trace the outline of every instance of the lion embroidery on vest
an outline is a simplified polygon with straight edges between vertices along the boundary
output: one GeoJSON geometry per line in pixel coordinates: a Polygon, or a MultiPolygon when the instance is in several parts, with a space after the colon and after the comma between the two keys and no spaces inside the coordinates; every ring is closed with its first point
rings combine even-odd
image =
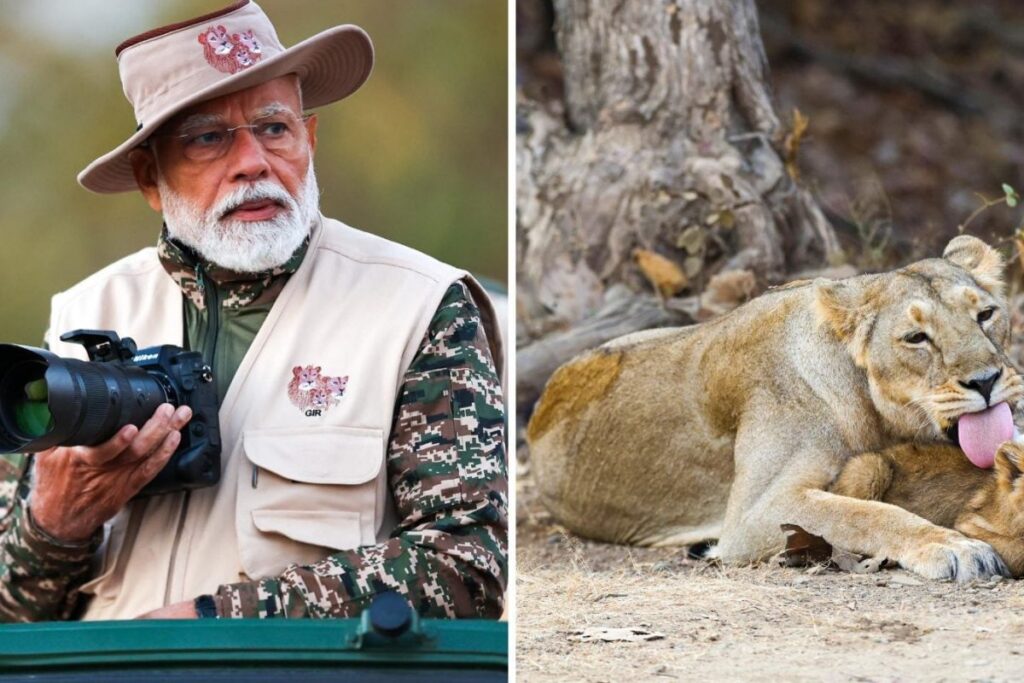
{"type": "Polygon", "coordinates": [[[288,395],[294,406],[306,411],[306,416],[318,416],[340,402],[347,385],[348,376],[336,377],[321,375],[321,366],[295,366],[292,371],[293,376],[288,386],[288,395]]]}
{"type": "Polygon", "coordinates": [[[261,46],[251,30],[230,35],[222,24],[209,27],[198,35],[198,42],[203,46],[204,56],[209,64],[220,71],[233,74],[241,70],[249,67],[260,61],[262,54],[261,46]]]}

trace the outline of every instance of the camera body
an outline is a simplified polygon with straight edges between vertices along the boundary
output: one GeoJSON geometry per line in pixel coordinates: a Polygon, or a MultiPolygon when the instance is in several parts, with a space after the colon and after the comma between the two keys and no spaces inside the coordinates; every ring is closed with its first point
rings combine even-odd
{"type": "MultiPolygon", "coordinates": [[[[219,482],[221,470],[220,458],[221,446],[218,412],[218,396],[212,372],[201,353],[172,345],[164,345],[135,350],[130,362],[164,384],[166,401],[176,406],[187,405],[192,409],[193,416],[181,432],[181,442],[167,464],[155,478],[144,487],[137,497],[143,497],[215,485],[219,482]]],[[[135,348],[134,341],[127,337],[119,343],[135,348]]]]}
{"type": "Polygon", "coordinates": [[[139,498],[214,485],[219,482],[221,445],[218,413],[219,403],[213,374],[201,353],[170,344],[138,350],[134,341],[107,330],[76,330],[60,336],[62,341],[83,345],[90,361],[59,357],[47,350],[15,345],[0,345],[0,452],[34,452],[56,446],[95,445],[105,442],[129,423],[141,428],[161,403],[191,407],[194,416],[182,430],[180,444],[162,471],[137,494],[139,498]]]}

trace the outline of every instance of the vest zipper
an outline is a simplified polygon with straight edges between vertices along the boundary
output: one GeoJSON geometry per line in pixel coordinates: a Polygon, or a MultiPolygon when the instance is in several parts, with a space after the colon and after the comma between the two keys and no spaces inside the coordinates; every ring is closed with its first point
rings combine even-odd
{"type": "MultiPolygon", "coordinates": [[[[206,334],[204,338],[203,347],[200,351],[212,369],[216,368],[215,362],[219,332],[219,319],[220,299],[216,284],[203,269],[201,264],[197,264],[196,270],[197,276],[197,283],[202,290],[208,313],[206,334]]],[[[171,589],[173,584],[177,555],[189,507],[191,491],[185,491],[180,515],[178,521],[173,542],[165,590],[164,605],[169,604],[171,597],[171,589]]]]}
{"type": "Polygon", "coordinates": [[[219,320],[220,298],[216,283],[211,280],[201,265],[197,265],[197,276],[198,284],[202,288],[208,314],[207,327],[202,352],[212,369],[216,370],[215,360],[219,329],[219,320]]]}

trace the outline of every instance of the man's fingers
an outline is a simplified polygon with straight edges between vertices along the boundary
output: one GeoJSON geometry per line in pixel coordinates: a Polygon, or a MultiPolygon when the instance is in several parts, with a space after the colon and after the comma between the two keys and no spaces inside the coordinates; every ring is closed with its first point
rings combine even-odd
{"type": "Polygon", "coordinates": [[[112,460],[125,451],[139,433],[139,429],[134,425],[129,424],[123,427],[112,437],[107,441],[95,447],[88,447],[80,446],[72,449],[73,453],[86,464],[94,466],[100,466],[112,460]]]}
{"type": "Polygon", "coordinates": [[[189,406],[181,406],[176,411],[171,404],[161,404],[141,430],[133,425],[126,425],[113,437],[99,446],[91,447],[75,447],[74,452],[85,463],[92,466],[103,466],[123,454],[127,454],[124,461],[131,462],[144,459],[165,443],[167,436],[171,433],[175,433],[187,424],[193,415],[189,406]]]}
{"type": "Polygon", "coordinates": [[[130,462],[143,459],[155,450],[172,430],[171,421],[174,414],[174,407],[169,404],[163,404],[157,408],[154,414],[143,426],[136,437],[132,441],[127,450],[126,461],[130,462]]]}
{"type": "Polygon", "coordinates": [[[174,413],[171,420],[172,428],[178,431],[188,423],[192,416],[192,410],[187,406],[180,406],[174,413]]]}
{"type": "Polygon", "coordinates": [[[175,451],[180,443],[181,439],[180,431],[170,431],[166,436],[158,449],[147,458],[138,469],[138,475],[141,480],[139,483],[140,488],[150,481],[161,471],[175,451]]]}

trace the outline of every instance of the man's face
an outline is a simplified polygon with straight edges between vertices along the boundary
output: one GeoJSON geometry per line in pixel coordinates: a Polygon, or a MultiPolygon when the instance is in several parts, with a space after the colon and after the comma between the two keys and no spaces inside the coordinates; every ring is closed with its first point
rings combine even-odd
{"type": "Polygon", "coordinates": [[[313,117],[303,122],[295,77],[287,76],[199,104],[179,114],[152,137],[150,148],[133,152],[132,161],[139,187],[154,210],[163,212],[171,236],[193,248],[204,257],[224,267],[244,272],[257,272],[282,264],[304,239],[317,212],[318,194],[312,166],[316,121],[313,117]],[[229,129],[254,124],[254,128],[229,129]],[[280,132],[291,130],[286,138],[280,132]]]}

